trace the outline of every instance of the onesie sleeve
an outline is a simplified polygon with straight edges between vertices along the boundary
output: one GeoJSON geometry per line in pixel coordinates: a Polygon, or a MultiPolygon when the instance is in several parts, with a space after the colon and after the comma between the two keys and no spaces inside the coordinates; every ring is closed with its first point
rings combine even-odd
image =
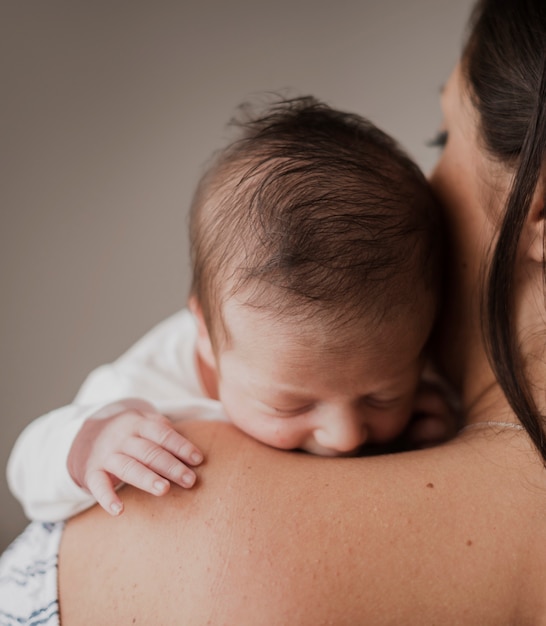
{"type": "Polygon", "coordinates": [[[91,494],[77,486],[70,476],[67,467],[67,459],[73,440],[85,420],[94,413],[95,408],[69,405],[46,414],[30,423],[19,436],[9,457],[7,469],[7,479],[10,490],[22,505],[25,513],[29,519],[41,521],[57,521],[68,518],[92,506],[96,502],[91,494]]]}
{"type": "Polygon", "coordinates": [[[91,417],[103,418],[118,412],[125,402],[129,405],[135,398],[145,400],[155,406],[158,411],[173,419],[196,416],[205,419],[222,419],[219,402],[204,397],[195,366],[195,346],[196,332],[194,320],[189,311],[183,310],[160,323],[113,363],[101,366],[89,375],[79,391],[73,403],[45,414],[28,425],[16,441],[8,462],[7,473],[8,483],[13,494],[21,503],[26,514],[31,520],[54,521],[68,518],[93,505],[95,501],[93,497],[74,483],[67,469],[67,459],[73,442],[85,420],[91,417]]]}

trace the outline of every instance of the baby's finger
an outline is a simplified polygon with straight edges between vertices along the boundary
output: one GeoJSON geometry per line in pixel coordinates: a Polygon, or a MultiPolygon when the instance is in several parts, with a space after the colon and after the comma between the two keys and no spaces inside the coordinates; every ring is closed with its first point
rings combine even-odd
{"type": "Polygon", "coordinates": [[[184,437],[177,432],[166,418],[160,419],[147,419],[140,422],[139,429],[139,435],[143,438],[152,441],[186,463],[193,466],[198,465],[203,461],[203,455],[200,450],[184,437]]]}
{"type": "Polygon", "coordinates": [[[102,508],[112,515],[117,516],[123,512],[123,504],[116,492],[112,484],[112,480],[107,473],[101,470],[95,470],[89,474],[87,481],[87,488],[95,498],[102,508]]]}
{"type": "Polygon", "coordinates": [[[145,466],[137,460],[131,457],[121,453],[116,453],[110,457],[105,465],[106,470],[126,483],[134,486],[153,495],[163,495],[169,490],[170,482],[145,466]]]}
{"type": "Polygon", "coordinates": [[[194,485],[196,478],[194,471],[189,468],[175,456],[152,441],[138,437],[132,437],[123,442],[122,452],[126,455],[135,459],[147,467],[161,476],[185,488],[189,488],[194,485]]]}

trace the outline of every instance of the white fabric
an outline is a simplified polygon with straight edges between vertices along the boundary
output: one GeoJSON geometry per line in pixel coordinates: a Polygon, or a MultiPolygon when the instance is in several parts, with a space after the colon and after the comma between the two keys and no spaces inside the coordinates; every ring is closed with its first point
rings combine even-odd
{"type": "Polygon", "coordinates": [[[226,421],[220,402],[206,397],[198,376],[195,355],[197,328],[192,314],[185,309],[160,323],[113,363],[99,367],[88,376],[72,404],[55,410],[35,420],[21,433],[10,455],[7,472],[8,483],[12,492],[21,503],[27,516],[33,520],[55,521],[69,518],[94,504],[94,498],[74,483],[67,470],[67,457],[74,439],[85,420],[91,416],[103,418],[118,413],[124,398],[141,398],[153,404],[159,412],[174,420],[188,418],[226,421]]]}
{"type": "Polygon", "coordinates": [[[0,626],[59,626],[59,610],[57,576],[59,546],[64,526],[62,523],[51,524],[34,522],[28,526],[22,534],[16,538],[0,557],[0,626]]]}

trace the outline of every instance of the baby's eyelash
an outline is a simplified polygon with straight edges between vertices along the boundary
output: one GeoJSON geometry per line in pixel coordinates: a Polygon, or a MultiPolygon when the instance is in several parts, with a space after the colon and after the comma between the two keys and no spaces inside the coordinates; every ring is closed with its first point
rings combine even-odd
{"type": "Polygon", "coordinates": [[[437,147],[442,148],[446,146],[448,138],[448,134],[447,130],[443,130],[438,132],[434,138],[426,142],[427,147],[437,147]]]}
{"type": "Polygon", "coordinates": [[[401,399],[400,397],[390,398],[377,398],[373,396],[367,396],[365,399],[367,405],[373,408],[380,409],[389,409],[393,407],[399,403],[401,399]]]}
{"type": "Polygon", "coordinates": [[[272,407],[276,414],[280,417],[288,417],[301,414],[311,409],[311,405],[306,405],[304,406],[291,409],[283,409],[275,407],[272,407]]]}

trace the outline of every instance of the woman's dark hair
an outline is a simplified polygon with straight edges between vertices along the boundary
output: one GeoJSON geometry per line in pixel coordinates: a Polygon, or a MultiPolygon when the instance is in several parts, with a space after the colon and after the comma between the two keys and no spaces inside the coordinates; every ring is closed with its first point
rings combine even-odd
{"type": "Polygon", "coordinates": [[[526,364],[519,345],[514,319],[514,268],[519,241],[540,176],[546,147],[546,0],[479,0],[472,14],[468,39],[463,52],[462,69],[479,115],[479,129],[486,148],[492,157],[513,169],[514,177],[502,218],[498,239],[492,256],[484,298],[484,329],[490,360],[498,380],[510,404],[546,462],[546,439],[544,429],[544,419],[535,403],[526,371],[526,364]]]}

